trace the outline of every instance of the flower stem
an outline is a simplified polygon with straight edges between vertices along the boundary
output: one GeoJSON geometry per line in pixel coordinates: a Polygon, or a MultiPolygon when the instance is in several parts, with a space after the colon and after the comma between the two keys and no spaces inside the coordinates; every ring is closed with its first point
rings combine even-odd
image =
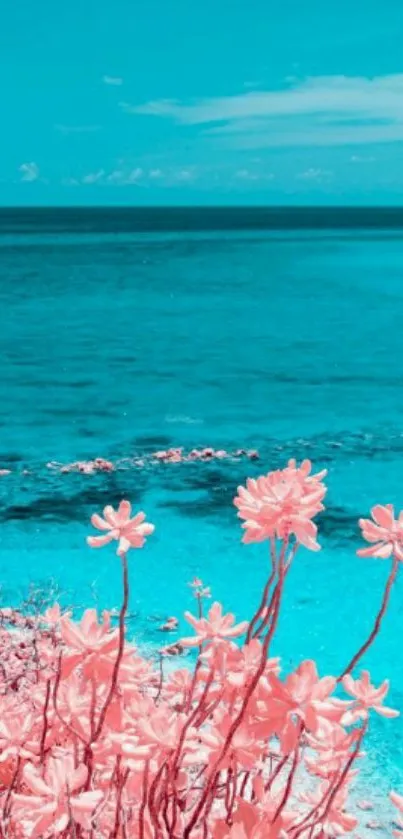
{"type": "Polygon", "coordinates": [[[112,674],[110,689],[101,712],[98,723],[93,738],[93,743],[97,741],[102,731],[107,712],[117,688],[117,681],[124,650],[125,634],[125,620],[128,606],[129,594],[127,555],[122,553],[121,556],[123,576],[123,601],[119,616],[119,637],[118,650],[112,674]]]}
{"type": "Polygon", "coordinates": [[[365,642],[353,657],[347,666],[337,680],[339,682],[354,669],[357,663],[367,651],[375,639],[379,632],[382,620],[387,609],[390,597],[392,587],[396,577],[398,568],[398,560],[394,558],[392,568],[388,577],[382,600],[381,605],[374,624],[372,631],[365,642]]]}

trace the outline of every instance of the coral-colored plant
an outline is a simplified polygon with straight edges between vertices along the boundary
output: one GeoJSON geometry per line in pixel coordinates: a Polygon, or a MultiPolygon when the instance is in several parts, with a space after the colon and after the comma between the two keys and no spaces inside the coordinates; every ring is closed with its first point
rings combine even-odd
{"type": "MultiPolygon", "coordinates": [[[[141,512],[131,519],[130,503],[122,501],[117,512],[106,506],[103,516],[94,515],[91,522],[105,535],[89,537],[89,544],[98,548],[116,539],[123,580],[123,599],[116,629],[105,612],[100,622],[95,611],[87,609],[79,623],[57,605],[38,617],[25,617],[13,609],[0,610],[0,836],[12,839],[59,837],[77,839],[291,839],[328,839],[353,832],[358,822],[349,810],[349,792],[372,712],[392,718],[397,712],[384,706],[389,683],[374,688],[367,672],[351,674],[379,631],[401,557],[400,518],[396,523],[390,506],[373,508],[373,520],[361,522],[363,536],[374,546],[363,554],[392,558],[391,570],[373,630],[340,675],[319,677],[314,661],[305,661],[282,679],[279,660],[271,654],[286,582],[300,545],[318,551],[316,515],[323,507],[325,472],[311,476],[311,464],[290,462],[287,467],[240,487],[235,502],[245,531],[245,542],[268,541],[271,552],[267,583],[251,621],[238,623],[215,602],[204,616],[203,600],[211,595],[198,578],[192,584],[199,614],[184,614],[195,634],[180,641],[177,649],[194,648],[197,656],[192,669],[182,667],[164,677],[163,657],[159,671],[126,639],[126,618],[129,595],[127,550],[142,547],[153,529],[141,512]],[[344,697],[335,693],[344,687],[344,697]]],[[[391,800],[402,814],[403,797],[392,791],[391,800]]]]}

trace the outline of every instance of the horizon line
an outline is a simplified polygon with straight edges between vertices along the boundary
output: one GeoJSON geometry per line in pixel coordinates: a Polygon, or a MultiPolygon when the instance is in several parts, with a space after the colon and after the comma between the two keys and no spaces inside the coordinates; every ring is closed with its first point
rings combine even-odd
{"type": "Polygon", "coordinates": [[[293,210],[345,210],[349,211],[354,210],[370,211],[377,210],[386,210],[399,211],[403,210],[403,200],[401,204],[358,204],[353,203],[345,204],[310,203],[304,204],[262,204],[258,203],[252,204],[145,204],[52,204],[46,205],[42,204],[34,205],[29,204],[15,205],[0,205],[0,213],[6,211],[27,211],[76,210],[83,211],[123,210],[127,211],[134,210],[144,211],[155,210],[202,210],[206,211],[227,210],[278,210],[282,211],[293,210]]]}

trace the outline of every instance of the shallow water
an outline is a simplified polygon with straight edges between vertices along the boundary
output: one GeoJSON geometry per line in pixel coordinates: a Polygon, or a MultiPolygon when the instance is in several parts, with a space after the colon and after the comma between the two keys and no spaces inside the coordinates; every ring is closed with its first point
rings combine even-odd
{"type": "MultiPolygon", "coordinates": [[[[331,215],[321,229],[279,224],[277,229],[243,229],[239,216],[220,231],[203,219],[175,231],[175,223],[144,221],[143,216],[80,213],[67,219],[59,212],[7,216],[0,213],[0,351],[2,362],[0,386],[0,468],[11,468],[12,474],[0,479],[0,573],[5,601],[19,602],[31,583],[47,590],[53,579],[65,603],[118,606],[121,585],[113,551],[91,551],[84,542],[91,512],[126,496],[158,526],[146,548],[131,557],[133,631],[140,639],[160,644],[159,621],[190,606],[189,580],[197,573],[212,587],[213,594],[242,619],[250,616],[268,568],[265,547],[241,547],[240,532],[232,502],[238,484],[250,476],[285,464],[289,457],[310,457],[318,468],[328,467],[328,508],[321,521],[323,550],[318,556],[301,550],[288,581],[288,594],[276,646],[286,668],[306,657],[316,657],[323,671],[336,672],[345,665],[369,628],[388,570],[387,562],[359,560],[354,554],[359,542],[357,520],[373,503],[391,501],[403,508],[402,468],[403,454],[403,229],[385,229],[384,218],[367,230],[356,222],[343,231],[331,227],[331,215]],[[53,474],[45,467],[49,460],[67,461],[98,456],[114,458],[139,455],[170,446],[258,447],[260,462],[163,465],[94,476],[53,474]]],[[[376,681],[388,676],[392,684],[390,703],[403,708],[403,668],[402,664],[403,590],[398,579],[381,638],[366,659],[376,681]]],[[[388,783],[403,783],[403,725],[398,721],[374,723],[373,736],[388,783]]]]}

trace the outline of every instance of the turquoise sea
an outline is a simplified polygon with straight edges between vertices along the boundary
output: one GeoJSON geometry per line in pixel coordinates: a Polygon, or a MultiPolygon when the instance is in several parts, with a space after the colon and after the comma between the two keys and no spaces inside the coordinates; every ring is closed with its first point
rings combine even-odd
{"type": "MultiPolygon", "coordinates": [[[[268,569],[265,546],[244,546],[232,501],[237,485],[250,476],[284,465],[290,457],[311,458],[317,468],[329,469],[327,510],[321,519],[321,554],[299,553],[288,582],[288,591],[276,647],[286,668],[306,657],[316,657],[322,671],[338,674],[370,629],[389,567],[387,562],[358,559],[354,553],[360,542],[357,520],[376,502],[403,504],[403,210],[195,210],[0,210],[0,468],[12,471],[0,479],[0,577],[3,602],[21,602],[32,585],[46,592],[56,586],[64,603],[117,607],[121,591],[117,561],[112,550],[92,551],[85,545],[90,513],[126,497],[157,526],[145,549],[131,555],[131,605],[133,633],[143,642],[158,644],[166,641],[157,628],[164,616],[179,615],[192,604],[188,583],[197,573],[241,620],[250,616],[268,569]],[[183,464],[131,469],[103,475],[53,474],[45,463],[100,456],[112,459],[144,455],[160,448],[197,445],[228,448],[259,448],[260,461],[183,464]]],[[[391,678],[390,704],[403,709],[403,574],[396,584],[381,637],[366,659],[376,681],[391,678]]],[[[403,722],[381,720],[372,726],[383,783],[403,789],[403,722]]]]}

